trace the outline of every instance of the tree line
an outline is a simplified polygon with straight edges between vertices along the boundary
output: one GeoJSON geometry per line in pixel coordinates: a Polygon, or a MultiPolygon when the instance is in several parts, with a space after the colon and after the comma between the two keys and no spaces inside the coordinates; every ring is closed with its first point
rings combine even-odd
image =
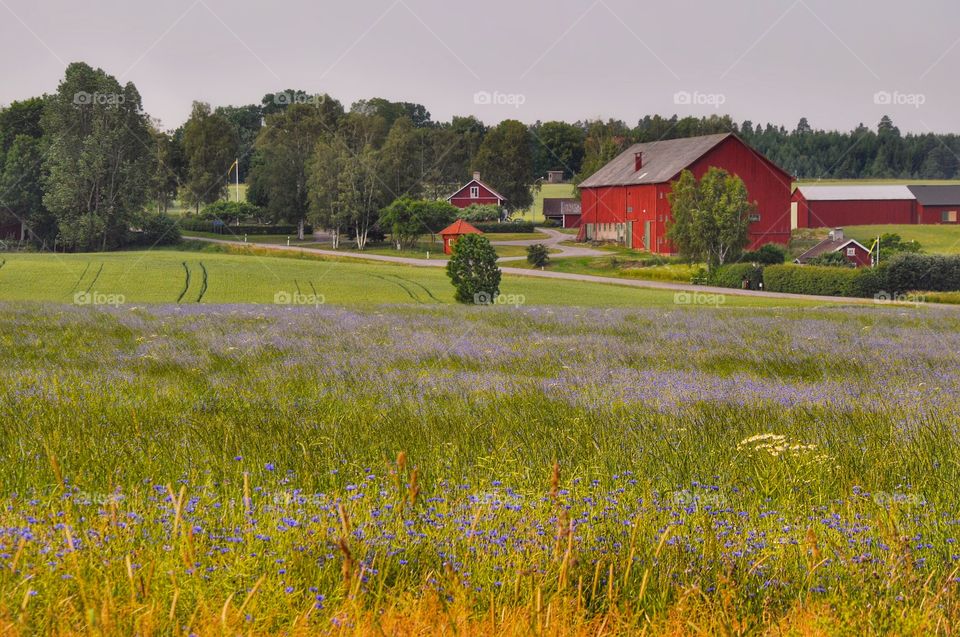
{"type": "Polygon", "coordinates": [[[473,170],[507,198],[507,213],[528,208],[542,177],[556,169],[577,184],[633,143],[732,131],[799,178],[957,178],[960,141],[956,135],[903,135],[886,116],[873,131],[862,124],[848,133],[814,130],[804,118],[792,131],[769,124],[739,123],[726,116],[695,118],[647,116],[631,126],[621,120],[523,123],[508,119],[490,127],[474,116],[455,116],[444,122],[434,121],[424,105],[374,98],[346,106],[329,95],[293,88],[264,95],[258,104],[215,107],[197,101],[184,125],[166,131],[146,113],[134,83],[121,84],[105,71],[78,62],[69,66],[55,93],[15,102],[0,110],[0,230],[18,225],[37,246],[73,250],[113,249],[139,241],[159,241],[177,235],[166,214],[175,200],[196,213],[227,196],[227,186],[237,175],[247,186],[247,200],[261,211],[264,222],[320,226],[355,240],[361,249],[373,232],[383,231],[384,214],[397,199],[408,202],[396,210],[421,210],[409,202],[443,198],[463,184],[473,170]]]}

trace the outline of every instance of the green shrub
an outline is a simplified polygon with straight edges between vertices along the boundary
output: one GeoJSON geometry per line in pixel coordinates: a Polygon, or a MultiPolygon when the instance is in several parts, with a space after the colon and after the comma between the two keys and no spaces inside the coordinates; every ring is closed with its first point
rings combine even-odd
{"type": "Polygon", "coordinates": [[[259,217],[263,214],[263,210],[259,207],[246,201],[241,202],[231,201],[218,201],[204,207],[200,212],[199,218],[207,220],[219,220],[229,223],[251,218],[255,219],[259,217]]]}
{"type": "Polygon", "coordinates": [[[476,234],[468,234],[459,238],[454,244],[451,258],[447,265],[447,273],[456,290],[455,297],[458,302],[468,304],[488,305],[493,303],[499,295],[499,287],[502,273],[497,265],[497,254],[487,238],[476,234]]]}
{"type": "Polygon", "coordinates": [[[848,259],[842,251],[834,251],[832,252],[827,252],[813,258],[806,262],[806,265],[820,266],[837,267],[855,268],[856,264],[848,259]]]}
{"type": "Polygon", "coordinates": [[[527,252],[527,262],[536,267],[544,267],[550,262],[548,247],[542,244],[528,245],[527,252]]]}
{"type": "Polygon", "coordinates": [[[151,247],[159,245],[171,245],[179,243],[182,239],[180,228],[175,220],[165,214],[159,213],[148,213],[143,216],[139,223],[139,229],[131,233],[131,244],[151,247]]]}
{"type": "Polygon", "coordinates": [[[786,259],[787,251],[783,246],[776,244],[769,243],[761,246],[758,250],[745,252],[741,256],[739,260],[742,263],[757,263],[763,265],[776,265],[783,264],[786,259]]]}
{"type": "Polygon", "coordinates": [[[765,267],[763,276],[765,291],[827,296],[856,297],[873,296],[867,293],[865,285],[875,283],[876,275],[868,270],[838,267],[787,265],[765,267]]]}
{"type": "Polygon", "coordinates": [[[719,267],[710,272],[706,280],[708,285],[720,287],[743,289],[761,289],[763,281],[763,268],[755,266],[751,263],[738,263],[719,267]],[[746,280],[747,285],[743,286],[746,280]]]}
{"type": "Polygon", "coordinates": [[[501,219],[502,211],[500,207],[495,205],[486,205],[472,204],[458,212],[458,217],[467,221],[474,222],[496,222],[501,219]]]}

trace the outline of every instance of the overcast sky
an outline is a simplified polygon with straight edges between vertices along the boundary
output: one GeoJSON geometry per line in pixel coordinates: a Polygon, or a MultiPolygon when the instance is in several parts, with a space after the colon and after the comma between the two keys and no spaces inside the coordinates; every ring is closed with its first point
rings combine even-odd
{"type": "Polygon", "coordinates": [[[510,117],[527,122],[615,117],[633,125],[643,114],[730,114],[736,119],[793,126],[805,115],[816,128],[851,129],[861,121],[872,127],[887,112],[903,131],[960,132],[960,2],[953,0],[728,0],[721,2],[698,0],[478,0],[472,3],[449,0],[256,1],[238,0],[0,0],[0,104],[55,90],[67,63],[82,60],[138,85],[146,110],[170,129],[184,122],[194,99],[215,105],[257,103],[263,94],[289,87],[329,93],[346,104],[371,96],[423,103],[438,121],[456,114],[474,114],[489,124],[510,117]]]}

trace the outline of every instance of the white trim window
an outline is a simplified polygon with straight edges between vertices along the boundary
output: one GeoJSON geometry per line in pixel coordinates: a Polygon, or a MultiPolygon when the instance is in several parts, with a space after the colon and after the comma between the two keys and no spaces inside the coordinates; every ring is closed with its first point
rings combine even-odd
{"type": "Polygon", "coordinates": [[[849,257],[855,257],[856,255],[856,248],[854,247],[848,247],[846,251],[846,255],[849,257]]]}
{"type": "Polygon", "coordinates": [[[479,190],[480,192],[479,186],[471,186],[470,189],[470,198],[473,199],[479,198],[479,190]]]}

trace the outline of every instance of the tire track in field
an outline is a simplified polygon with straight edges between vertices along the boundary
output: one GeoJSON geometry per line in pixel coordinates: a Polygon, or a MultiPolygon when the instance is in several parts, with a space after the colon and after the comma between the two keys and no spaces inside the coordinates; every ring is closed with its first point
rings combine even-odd
{"type": "Polygon", "coordinates": [[[381,280],[387,283],[395,285],[402,289],[415,301],[420,304],[425,304],[425,302],[418,297],[412,290],[402,283],[398,281],[393,281],[381,275],[371,274],[367,273],[367,275],[381,280]]]}
{"type": "Polygon", "coordinates": [[[78,279],[73,286],[69,291],[68,294],[73,293],[81,283],[83,279],[86,275],[90,268],[92,262],[88,261],[85,268],[78,279]]]}
{"type": "Polygon", "coordinates": [[[438,303],[442,303],[442,301],[435,296],[430,289],[418,282],[398,275],[388,275],[393,277],[412,284],[420,288],[427,293],[429,297],[438,303]]]}
{"type": "Polygon", "coordinates": [[[100,267],[97,272],[93,279],[88,286],[85,291],[85,293],[89,293],[92,288],[95,284],[99,278],[104,268],[104,263],[101,263],[100,267]]]}
{"type": "Polygon", "coordinates": [[[185,271],[185,282],[184,287],[180,294],[177,298],[176,303],[181,303],[182,299],[186,294],[189,289],[191,276],[190,270],[185,260],[182,264],[185,271]]]}
{"type": "Polygon", "coordinates": [[[200,303],[208,288],[208,272],[204,265],[200,260],[199,265],[202,271],[202,283],[200,291],[198,296],[195,303],[200,303]]]}

